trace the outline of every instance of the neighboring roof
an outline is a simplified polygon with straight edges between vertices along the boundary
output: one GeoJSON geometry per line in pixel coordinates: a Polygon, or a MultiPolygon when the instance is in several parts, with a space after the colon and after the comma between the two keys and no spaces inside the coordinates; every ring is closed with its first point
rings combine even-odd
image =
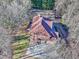
{"type": "Polygon", "coordinates": [[[44,9],[48,10],[52,10],[54,6],[55,0],[31,0],[33,5],[32,7],[35,9],[39,9],[46,10],[44,9]]]}

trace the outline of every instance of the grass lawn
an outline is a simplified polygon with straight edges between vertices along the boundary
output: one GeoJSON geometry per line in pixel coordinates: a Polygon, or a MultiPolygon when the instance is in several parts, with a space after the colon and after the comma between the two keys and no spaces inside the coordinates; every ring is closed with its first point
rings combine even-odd
{"type": "Polygon", "coordinates": [[[20,35],[12,45],[13,55],[13,59],[20,59],[22,55],[23,56],[26,52],[26,49],[29,45],[29,38],[27,37],[21,36],[20,35]]]}

